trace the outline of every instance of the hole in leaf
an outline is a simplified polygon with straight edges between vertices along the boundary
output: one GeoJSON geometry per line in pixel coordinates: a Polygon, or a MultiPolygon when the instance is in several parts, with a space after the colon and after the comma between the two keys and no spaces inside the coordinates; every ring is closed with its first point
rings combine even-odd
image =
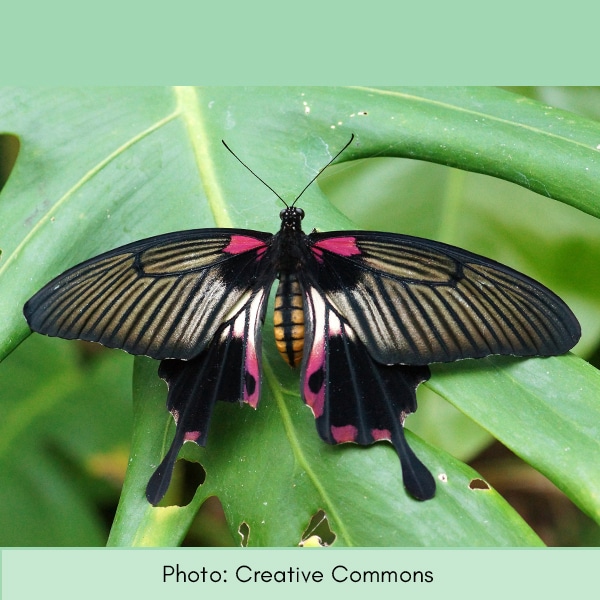
{"type": "Polygon", "coordinates": [[[336,537],[335,533],[331,530],[326,513],[321,509],[314,514],[302,535],[300,546],[308,547],[321,546],[331,546],[335,541],[336,537]]]}
{"type": "Polygon", "coordinates": [[[489,490],[490,488],[489,484],[483,480],[479,478],[474,478],[469,484],[469,488],[474,490],[479,489],[485,490],[489,490]]]}
{"type": "Polygon", "coordinates": [[[193,462],[183,459],[178,459],[175,465],[170,486],[165,496],[158,505],[160,507],[175,506],[186,506],[192,501],[199,486],[203,484],[206,478],[206,470],[197,462],[193,462]]]}
{"type": "Polygon", "coordinates": [[[247,547],[249,539],[250,531],[249,525],[245,522],[242,522],[238,528],[238,532],[242,539],[241,540],[241,546],[243,547],[247,547]]]}
{"type": "Polygon", "coordinates": [[[227,519],[220,501],[216,496],[210,496],[204,502],[199,509],[182,543],[182,546],[191,547],[232,547],[239,546],[238,538],[233,536],[228,524],[227,519]]]}
{"type": "Polygon", "coordinates": [[[10,134],[0,134],[0,192],[8,180],[16,161],[20,147],[20,143],[17,136],[10,134]]]}

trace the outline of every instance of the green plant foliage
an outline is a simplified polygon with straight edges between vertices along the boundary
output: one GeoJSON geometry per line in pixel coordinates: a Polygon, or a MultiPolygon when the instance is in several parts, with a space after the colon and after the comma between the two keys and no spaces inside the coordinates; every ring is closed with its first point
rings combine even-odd
{"type": "Polygon", "coordinates": [[[0,490],[0,545],[49,546],[97,545],[105,543],[106,527],[98,510],[98,506],[110,506],[118,495],[127,463],[129,441],[131,437],[130,385],[131,375],[131,358],[120,352],[102,352],[100,357],[83,365],[75,343],[33,336],[0,365],[0,410],[2,417],[0,428],[0,469],[3,475],[0,490]]]}
{"type": "MultiPolygon", "coordinates": [[[[23,303],[53,276],[76,263],[118,245],[155,234],[187,228],[230,226],[276,231],[281,202],[234,160],[221,145],[221,138],[282,196],[291,200],[354,132],[358,141],[342,157],[345,161],[303,195],[306,230],[370,227],[436,237],[504,261],[538,278],[565,297],[583,322],[582,352],[591,352],[598,343],[598,283],[586,270],[597,261],[597,220],[586,216],[590,243],[571,228],[571,216],[600,215],[600,125],[593,120],[493,88],[420,88],[416,89],[324,88],[97,88],[91,89],[0,89],[0,131],[19,136],[19,155],[0,197],[0,310],[0,354],[7,357],[30,332],[22,316],[23,303]],[[399,158],[414,158],[456,167],[462,171],[435,166],[440,178],[425,176],[425,191],[416,184],[416,198],[400,198],[389,184],[394,170],[409,191],[412,174],[422,163],[400,163],[399,158]],[[482,199],[497,180],[465,179],[464,170],[505,179],[504,185],[536,199],[510,202],[502,191],[489,205],[482,199]],[[546,217],[555,204],[562,212],[548,230],[546,217]],[[371,157],[395,157],[382,161],[346,162],[371,157]],[[429,203],[437,195],[442,204],[429,203]]],[[[151,508],[143,497],[146,482],[168,446],[173,424],[164,407],[166,388],[156,375],[157,362],[136,358],[134,385],[134,423],[129,468],[109,541],[111,545],[179,545],[205,498],[219,496],[234,538],[250,545],[298,545],[313,515],[323,509],[338,546],[495,546],[539,545],[540,540],[501,497],[492,489],[472,489],[476,473],[441,449],[434,428],[425,441],[413,435],[410,443],[439,480],[436,499],[422,504],[406,497],[397,458],[389,445],[329,447],[318,439],[311,414],[298,396],[298,377],[274,353],[265,324],[264,391],[259,410],[225,404],[216,409],[206,450],[186,444],[187,458],[201,462],[207,477],[188,506],[151,508]]],[[[436,367],[429,386],[555,482],[586,514],[600,522],[598,372],[573,354],[550,359],[473,361],[436,367]]],[[[0,366],[0,377],[11,382],[17,364],[43,364],[28,391],[14,388],[2,404],[6,442],[0,459],[12,472],[53,473],[39,448],[31,457],[20,428],[19,403],[32,407],[48,396],[38,409],[53,412],[56,427],[86,446],[86,433],[73,434],[61,403],[108,405],[105,399],[91,396],[91,379],[67,372],[71,367],[25,353],[25,343],[0,366]]],[[[43,517],[64,514],[83,500],[72,487],[57,490],[43,517]]],[[[58,540],[11,537],[6,543],[98,544],[99,529],[84,540],[71,533],[58,540]]],[[[27,495],[17,487],[6,490],[13,511],[35,512],[35,505],[20,500],[27,495]]],[[[468,443],[471,453],[485,442],[485,434],[468,443]]],[[[120,417],[128,411],[121,406],[114,410],[120,417]]]]}
{"type": "MultiPolygon", "coordinates": [[[[266,390],[259,410],[224,404],[216,411],[207,448],[197,454],[207,472],[207,478],[190,504],[182,507],[151,508],[144,499],[143,490],[152,469],[148,459],[132,462],[110,542],[115,545],[173,545],[179,543],[200,504],[211,495],[218,494],[239,539],[245,525],[250,545],[268,546],[297,545],[312,516],[320,509],[325,510],[339,546],[423,545],[449,546],[460,545],[504,546],[539,545],[539,540],[500,496],[492,490],[473,490],[468,486],[477,474],[445,453],[440,453],[415,439],[411,443],[435,473],[446,474],[451,483],[441,483],[435,502],[419,503],[403,492],[397,457],[389,446],[380,444],[368,450],[352,446],[342,449],[329,447],[316,438],[312,414],[298,399],[296,378],[291,373],[274,374],[266,363],[266,390]]],[[[159,458],[168,446],[163,408],[164,391],[157,388],[153,375],[156,367],[150,359],[137,359],[134,395],[139,417],[145,425],[136,424],[135,431],[144,433],[133,438],[132,455],[159,458]]]]}

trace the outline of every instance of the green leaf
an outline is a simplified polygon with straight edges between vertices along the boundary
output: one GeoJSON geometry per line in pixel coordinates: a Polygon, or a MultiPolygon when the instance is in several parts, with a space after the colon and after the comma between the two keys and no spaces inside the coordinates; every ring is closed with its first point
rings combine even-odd
{"type": "Polygon", "coordinates": [[[317,437],[311,412],[297,396],[297,378],[288,369],[275,373],[268,355],[265,361],[265,383],[259,410],[225,404],[217,405],[207,446],[196,453],[207,475],[190,505],[151,508],[145,500],[144,491],[150,475],[168,448],[170,423],[164,416],[164,391],[158,391],[155,379],[156,363],[148,359],[137,359],[134,395],[137,412],[130,467],[110,541],[111,545],[173,545],[180,542],[201,503],[215,493],[222,501],[234,538],[247,537],[247,544],[255,546],[298,546],[312,518],[320,509],[325,511],[337,546],[463,546],[507,546],[540,545],[540,540],[521,520],[509,505],[492,489],[471,489],[470,483],[478,477],[476,473],[444,452],[438,451],[415,438],[410,438],[412,446],[438,478],[438,491],[434,501],[419,502],[409,497],[403,488],[398,459],[390,445],[380,444],[368,449],[352,446],[330,447],[317,437]]]}
{"type": "MultiPolygon", "coordinates": [[[[275,231],[281,203],[231,157],[221,145],[221,138],[282,196],[291,200],[354,132],[358,142],[343,155],[345,160],[386,156],[418,158],[502,178],[596,216],[600,215],[600,126],[594,121],[493,88],[265,88],[0,89],[0,129],[20,136],[20,154],[0,198],[0,310],[0,355],[8,355],[29,333],[21,313],[24,302],[50,278],[76,263],[122,243],[178,229],[216,226],[236,226],[275,231]]],[[[421,504],[407,498],[400,483],[398,461],[389,446],[329,448],[317,438],[312,417],[298,397],[298,379],[278,363],[269,340],[265,342],[265,392],[259,411],[231,406],[218,407],[206,450],[198,453],[208,477],[190,506],[179,508],[149,508],[143,496],[145,482],[167,447],[170,427],[164,406],[164,387],[155,375],[156,365],[136,381],[136,418],[131,465],[111,539],[111,544],[179,544],[199,504],[212,493],[221,498],[235,536],[242,522],[247,524],[249,544],[297,545],[313,513],[323,508],[340,545],[516,545],[540,542],[495,492],[469,489],[474,473],[442,451],[414,438],[413,445],[435,474],[448,477],[435,500],[421,504]]],[[[547,458],[547,464],[530,458],[589,514],[597,519],[599,500],[581,464],[589,460],[594,432],[585,429],[591,406],[587,396],[562,442],[583,450],[566,463],[556,455],[554,407],[546,402],[557,379],[576,381],[592,395],[599,390],[595,370],[577,367],[573,378],[571,358],[561,357],[544,385],[507,376],[494,404],[478,411],[479,379],[491,379],[488,365],[469,369],[461,364],[437,369],[430,385],[529,460],[531,449],[524,439],[511,440],[516,414],[501,411],[501,397],[536,406],[536,451],[547,458]]],[[[306,228],[336,229],[354,226],[347,217],[344,200],[334,209],[318,186],[312,186],[302,198],[306,228]]],[[[495,249],[511,241],[515,227],[546,227],[520,207],[506,213],[511,227],[472,226],[495,249]]],[[[440,238],[461,230],[474,205],[463,214],[450,192],[440,221],[440,238]]],[[[598,302],[597,290],[578,294],[569,288],[590,323],[598,302]]],[[[572,262],[574,250],[587,259],[592,254],[559,240],[552,243],[553,255],[572,262]]],[[[401,222],[373,208],[368,191],[362,202],[365,212],[384,214],[384,229],[405,229],[401,222]]],[[[566,270],[548,267],[542,282],[566,270]]],[[[597,343],[597,335],[586,338],[587,349],[597,343]]],[[[351,172],[346,163],[336,170],[351,172]]]]}
{"type": "Polygon", "coordinates": [[[600,522],[600,407],[598,400],[600,385],[600,373],[577,356],[569,354],[564,356],[521,360],[504,357],[492,357],[478,361],[464,361],[451,365],[436,365],[430,386],[466,414],[485,428],[527,462],[546,476],[596,522],[600,522]],[[458,377],[463,373],[468,374],[468,378],[458,377]]]}

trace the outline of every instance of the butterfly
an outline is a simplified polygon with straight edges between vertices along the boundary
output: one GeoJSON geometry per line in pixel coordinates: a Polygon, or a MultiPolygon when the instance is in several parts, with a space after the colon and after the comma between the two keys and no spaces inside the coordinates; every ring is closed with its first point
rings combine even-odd
{"type": "MultiPolygon", "coordinates": [[[[317,432],[327,444],[391,442],[399,456],[404,486],[416,500],[433,498],[436,487],[434,477],[409,446],[404,436],[404,420],[417,409],[416,388],[430,377],[429,364],[491,355],[544,356],[563,354],[573,347],[580,337],[580,324],[566,304],[545,286],[506,266],[448,244],[406,235],[367,231],[302,232],[303,210],[294,204],[320,173],[352,143],[354,136],[289,205],[259,177],[283,202],[280,230],[276,234],[246,229],[219,228],[178,231],[130,243],[83,262],[55,278],[25,303],[24,314],[32,331],[63,338],[87,340],[160,360],[158,375],[168,383],[167,406],[177,424],[171,446],[145,489],[148,501],[155,506],[166,493],[180,448],[188,440],[204,446],[216,401],[259,403],[261,384],[261,334],[270,288],[278,278],[273,317],[276,346],[283,359],[292,367],[301,366],[301,396],[315,415],[317,432]]],[[[252,172],[223,142],[236,159],[252,172]]]]}

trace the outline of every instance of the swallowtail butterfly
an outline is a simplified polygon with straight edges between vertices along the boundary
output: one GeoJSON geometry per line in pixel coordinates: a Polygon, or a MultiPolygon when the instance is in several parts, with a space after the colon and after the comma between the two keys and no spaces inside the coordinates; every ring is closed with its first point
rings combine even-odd
{"type": "MultiPolygon", "coordinates": [[[[51,281],[28,301],[23,310],[31,330],[51,336],[91,341],[160,360],[159,374],[169,386],[167,405],[177,424],[173,444],[147,485],[147,501],[156,505],[166,493],[178,453],[185,440],[204,446],[215,401],[243,401],[256,408],[261,393],[261,333],[269,292],[275,279],[279,279],[274,308],[274,326],[277,349],[288,364],[301,367],[301,395],[313,411],[319,436],[329,444],[352,442],[366,446],[383,439],[391,442],[400,458],[404,485],[413,497],[424,501],[435,494],[435,479],[406,443],[403,428],[405,417],[416,410],[416,387],[430,377],[428,364],[499,354],[523,356],[546,356],[566,353],[580,339],[580,324],[565,303],[546,287],[504,265],[450,245],[406,235],[366,231],[302,232],[304,212],[294,204],[316,177],[280,212],[281,226],[277,234],[244,229],[203,229],[173,232],[130,243],[79,264],[51,281]]],[[[353,137],[327,166],[352,142],[353,137]]]]}

